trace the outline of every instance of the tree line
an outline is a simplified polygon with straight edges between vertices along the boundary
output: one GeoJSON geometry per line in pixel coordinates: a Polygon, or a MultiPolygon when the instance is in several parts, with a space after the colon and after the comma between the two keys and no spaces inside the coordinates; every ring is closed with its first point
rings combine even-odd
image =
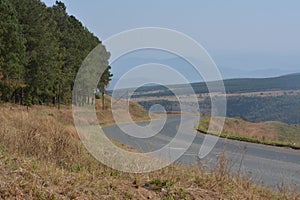
{"type": "Polygon", "coordinates": [[[274,96],[259,96],[237,97],[231,97],[227,98],[227,117],[238,117],[252,122],[271,121],[279,121],[284,122],[290,124],[300,124],[300,115],[299,111],[300,107],[300,95],[287,95],[274,96]]]}
{"type": "MultiPolygon", "coordinates": [[[[74,82],[77,72],[83,61],[92,49],[93,49],[102,42],[82,24],[76,17],[68,15],[65,4],[57,0],[53,7],[48,7],[39,0],[0,0],[0,101],[5,102],[18,103],[23,105],[42,104],[51,104],[70,103],[72,98],[72,93],[74,82]]],[[[103,93],[111,78],[111,75],[109,66],[102,76],[99,82],[100,91],[103,93]]],[[[108,66],[109,53],[105,50],[100,56],[108,66]]]]}

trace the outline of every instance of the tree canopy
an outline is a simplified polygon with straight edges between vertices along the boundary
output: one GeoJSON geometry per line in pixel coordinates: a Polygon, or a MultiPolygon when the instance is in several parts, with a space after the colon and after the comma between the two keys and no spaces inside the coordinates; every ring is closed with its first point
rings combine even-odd
{"type": "MultiPolygon", "coordinates": [[[[66,7],[62,2],[58,1],[52,7],[48,7],[39,0],[1,0],[0,4],[0,100],[3,102],[10,102],[28,105],[35,104],[47,104],[52,103],[56,104],[65,103],[70,103],[71,99],[75,76],[83,61],[86,57],[97,45],[101,45],[101,41],[86,28],[82,24],[76,17],[68,15],[66,11],[66,7]]],[[[99,85],[104,85],[104,89],[109,82],[111,75],[109,70],[106,70],[101,79],[99,85]]],[[[108,51],[103,57],[107,62],[109,56],[108,51]]]]}

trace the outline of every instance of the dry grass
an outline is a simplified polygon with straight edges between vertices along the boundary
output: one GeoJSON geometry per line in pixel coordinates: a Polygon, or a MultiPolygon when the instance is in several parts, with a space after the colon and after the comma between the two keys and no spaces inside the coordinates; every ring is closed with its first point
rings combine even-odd
{"type": "Polygon", "coordinates": [[[171,166],[158,171],[146,174],[129,174],[116,171],[108,168],[99,163],[87,153],[80,141],[74,135],[74,129],[70,120],[71,112],[67,106],[60,111],[47,107],[32,108],[27,112],[25,108],[17,107],[2,106],[0,116],[0,199],[299,199],[296,193],[292,195],[287,192],[280,194],[253,184],[250,179],[229,177],[226,158],[222,156],[212,173],[208,173],[201,169],[200,164],[196,166],[171,166]]]}
{"type": "MultiPolygon", "coordinates": [[[[294,147],[300,147],[300,125],[295,125],[297,124],[292,125],[286,124],[281,122],[273,121],[254,123],[246,121],[241,119],[235,118],[226,118],[225,121],[221,136],[227,137],[233,139],[238,139],[247,141],[260,142],[266,144],[276,145],[276,144],[280,145],[284,145],[294,147]]],[[[201,120],[198,128],[200,131],[207,132],[209,124],[210,124],[212,133],[214,132],[214,129],[218,130],[218,117],[215,125],[210,123],[210,118],[210,117],[205,115],[201,120]]]]}
{"type": "MultiPolygon", "coordinates": [[[[253,123],[239,119],[231,118],[226,118],[225,121],[223,129],[223,132],[243,136],[255,137],[257,138],[264,139],[275,140],[276,138],[276,134],[273,132],[268,132],[264,129],[265,127],[268,123],[264,122],[258,123],[253,123]]],[[[214,126],[212,126],[212,129],[214,129],[214,126]]]]}
{"type": "MultiPolygon", "coordinates": [[[[105,110],[101,110],[102,104],[101,106],[101,101],[99,100],[96,101],[96,105],[97,115],[100,125],[110,125],[115,123],[115,122],[111,108],[111,99],[109,96],[105,95],[105,105],[106,109],[105,110]]],[[[142,121],[149,120],[149,117],[148,112],[143,109],[140,105],[136,103],[130,102],[129,111],[130,115],[134,121],[142,121]]],[[[127,113],[129,112],[122,107],[127,105],[126,101],[122,100],[119,100],[114,106],[115,111],[118,115],[117,117],[119,118],[121,122],[127,122],[130,120],[126,117],[128,116],[127,113]]]]}

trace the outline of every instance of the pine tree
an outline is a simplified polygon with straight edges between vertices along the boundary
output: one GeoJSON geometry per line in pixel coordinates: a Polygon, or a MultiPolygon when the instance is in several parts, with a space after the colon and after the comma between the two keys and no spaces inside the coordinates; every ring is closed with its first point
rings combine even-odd
{"type": "Polygon", "coordinates": [[[89,32],[82,24],[82,23],[73,16],[69,16],[66,11],[66,7],[61,1],[56,1],[56,4],[52,8],[54,14],[54,18],[58,25],[58,28],[60,32],[60,39],[59,37],[61,48],[63,49],[64,55],[63,64],[61,70],[62,76],[63,78],[61,82],[62,87],[61,90],[61,99],[66,101],[71,98],[74,81],[76,74],[83,61],[87,56],[91,50],[95,48],[100,42],[99,39],[89,32]]]}
{"type": "Polygon", "coordinates": [[[13,6],[9,0],[1,0],[0,3],[0,63],[2,80],[0,80],[0,92],[2,93],[1,98],[2,100],[7,101],[16,102],[21,100],[22,96],[20,92],[25,85],[23,80],[24,70],[24,66],[26,62],[25,47],[25,40],[23,36],[22,37],[21,27],[17,18],[17,13],[13,6]]]}
{"type": "Polygon", "coordinates": [[[27,47],[26,51],[29,62],[26,66],[26,72],[25,79],[27,84],[26,93],[26,98],[30,98],[32,102],[30,103],[47,103],[51,101],[55,95],[54,89],[59,77],[59,70],[61,62],[59,47],[59,42],[57,38],[56,22],[52,18],[51,12],[49,10],[45,5],[38,0],[16,0],[13,2],[18,13],[18,18],[22,26],[24,36],[27,40],[26,47],[27,47]]]}
{"type": "MultiPolygon", "coordinates": [[[[3,76],[1,68],[1,65],[0,68],[0,85],[3,77],[3,76]]],[[[2,96],[2,94],[1,89],[0,91],[0,100],[2,96]]]]}
{"type": "MultiPolygon", "coordinates": [[[[100,44],[99,52],[96,57],[102,67],[108,66],[109,53],[105,49],[98,38],[93,35],[82,23],[73,16],[69,16],[66,11],[66,6],[61,2],[57,1],[53,7],[48,7],[39,0],[1,0],[0,5],[0,100],[7,102],[10,101],[20,102],[26,105],[35,104],[54,103],[60,106],[60,102],[65,103],[69,103],[72,96],[72,92],[76,74],[85,59],[88,55],[96,46],[100,44]]],[[[83,104],[85,98],[89,102],[93,88],[88,87],[88,91],[84,91],[85,97],[81,96],[83,104]]],[[[93,68],[86,73],[92,76],[99,77],[96,73],[99,69],[93,68]]],[[[83,83],[81,88],[86,88],[90,84],[88,80],[83,83]]]]}
{"type": "Polygon", "coordinates": [[[106,88],[111,80],[112,75],[113,76],[110,71],[111,67],[112,66],[108,66],[103,73],[98,84],[98,87],[101,93],[102,106],[102,110],[105,110],[105,104],[104,95],[106,91],[106,88]]]}

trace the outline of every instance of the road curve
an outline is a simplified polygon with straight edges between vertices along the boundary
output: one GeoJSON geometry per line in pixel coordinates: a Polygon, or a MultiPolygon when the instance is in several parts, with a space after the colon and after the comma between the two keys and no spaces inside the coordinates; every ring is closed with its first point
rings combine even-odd
{"type": "MultiPolygon", "coordinates": [[[[200,161],[201,165],[208,169],[208,170],[217,165],[219,157],[220,157],[224,151],[229,164],[230,173],[241,173],[252,177],[255,181],[264,185],[276,188],[286,184],[295,189],[300,191],[300,151],[276,147],[231,140],[220,138],[212,151],[205,158],[200,161]]],[[[142,152],[151,152],[161,148],[170,142],[172,138],[176,135],[178,126],[180,123],[180,115],[168,115],[165,125],[159,133],[151,138],[141,139],[132,137],[122,132],[118,125],[114,125],[105,127],[103,129],[107,137],[114,140],[137,149],[142,152]]],[[[176,162],[184,164],[199,164],[198,153],[203,141],[205,135],[201,133],[198,133],[195,138],[192,145],[188,149],[176,162]]],[[[147,122],[138,122],[138,126],[144,126],[148,124],[147,122]]],[[[126,126],[130,124],[122,124],[121,126],[126,126]]]]}

